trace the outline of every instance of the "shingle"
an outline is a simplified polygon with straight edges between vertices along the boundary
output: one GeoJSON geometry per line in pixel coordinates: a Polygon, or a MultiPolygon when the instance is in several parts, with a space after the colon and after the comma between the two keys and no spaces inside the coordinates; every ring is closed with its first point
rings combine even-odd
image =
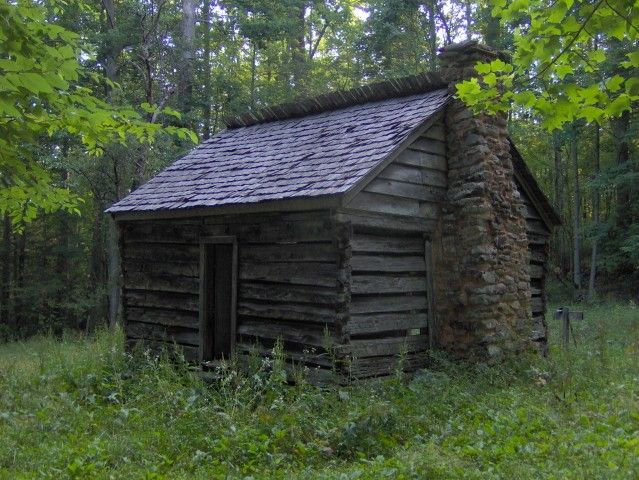
{"type": "MultiPolygon", "coordinates": [[[[421,124],[441,109],[450,96],[446,89],[374,101],[369,100],[385,95],[386,91],[396,94],[397,86],[390,84],[386,87],[364,88],[361,93],[366,103],[352,104],[355,93],[343,94],[339,97],[330,96],[318,100],[325,108],[339,106],[341,101],[350,106],[312,114],[303,117],[289,118],[224,130],[203,143],[106,211],[111,213],[162,210],[175,210],[199,207],[214,207],[220,205],[241,204],[289,198],[312,197],[344,193],[387,157],[421,124]]],[[[241,117],[245,123],[258,115],[241,117]]],[[[302,107],[314,111],[310,101],[302,107]]]]}

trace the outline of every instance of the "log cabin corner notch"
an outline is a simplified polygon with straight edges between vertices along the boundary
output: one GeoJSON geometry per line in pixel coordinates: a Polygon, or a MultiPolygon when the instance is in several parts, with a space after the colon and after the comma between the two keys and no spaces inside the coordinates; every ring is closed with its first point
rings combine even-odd
{"type": "Polygon", "coordinates": [[[382,82],[229,118],[227,129],[203,143],[109,209],[120,228],[124,326],[128,340],[157,345],[180,344],[188,360],[207,361],[235,352],[241,356],[256,348],[265,354],[281,339],[287,359],[315,367],[316,375],[330,374],[335,354],[342,359],[341,372],[357,377],[384,375],[395,370],[400,352],[407,370],[423,365],[426,351],[435,345],[470,357],[493,358],[545,346],[546,337],[544,288],[548,238],[559,219],[506,134],[504,118],[473,114],[450,95],[451,85],[468,74],[477,61],[497,54],[472,41],[442,51],[442,71],[382,82]],[[327,340],[333,345],[331,356],[326,352],[327,340]]]}

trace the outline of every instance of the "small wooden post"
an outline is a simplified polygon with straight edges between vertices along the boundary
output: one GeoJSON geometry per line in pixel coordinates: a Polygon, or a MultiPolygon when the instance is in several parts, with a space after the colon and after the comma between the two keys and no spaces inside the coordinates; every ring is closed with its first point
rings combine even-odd
{"type": "Polygon", "coordinates": [[[570,313],[568,307],[563,307],[562,311],[563,329],[563,344],[565,349],[567,350],[569,346],[570,330],[570,313]]]}

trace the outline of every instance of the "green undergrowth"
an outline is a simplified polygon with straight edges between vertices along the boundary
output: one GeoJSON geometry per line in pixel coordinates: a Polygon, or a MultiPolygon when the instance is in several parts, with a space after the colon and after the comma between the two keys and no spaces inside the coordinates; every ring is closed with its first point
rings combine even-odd
{"type": "Polygon", "coordinates": [[[269,362],[254,357],[249,373],[238,373],[228,368],[213,384],[206,384],[184,363],[154,358],[144,351],[124,352],[122,333],[103,331],[92,339],[71,335],[61,339],[46,336],[0,346],[0,478],[138,478],[142,479],[209,478],[365,479],[550,478],[639,478],[639,308],[631,304],[586,307],[586,320],[575,325],[576,344],[566,353],[558,347],[559,324],[549,319],[553,334],[550,358],[521,360],[497,366],[459,363],[435,354],[430,368],[419,373],[325,389],[315,388],[299,378],[295,386],[287,386],[279,355],[269,362]]]}

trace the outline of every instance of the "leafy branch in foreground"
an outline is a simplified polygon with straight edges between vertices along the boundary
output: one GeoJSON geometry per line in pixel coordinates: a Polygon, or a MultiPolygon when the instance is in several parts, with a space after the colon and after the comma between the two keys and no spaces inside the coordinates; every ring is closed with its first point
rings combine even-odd
{"type": "Polygon", "coordinates": [[[526,0],[514,2],[503,0],[491,0],[494,8],[492,12],[505,26],[513,28],[515,48],[510,63],[500,60],[476,65],[478,77],[457,84],[457,96],[477,111],[499,112],[508,110],[513,105],[529,110],[542,119],[542,125],[549,130],[559,129],[565,124],[581,119],[590,122],[602,122],[631,110],[631,104],[639,99],[639,28],[639,1],[615,0],[526,0]]]}
{"type": "MultiPolygon", "coordinates": [[[[80,63],[83,54],[79,35],[48,21],[46,9],[29,0],[14,2],[0,1],[0,184],[0,214],[10,216],[14,224],[19,225],[34,219],[39,211],[49,212],[61,209],[77,213],[78,197],[67,189],[54,186],[49,172],[38,159],[33,147],[45,136],[64,133],[78,139],[90,155],[101,156],[106,145],[113,142],[125,144],[129,137],[144,143],[152,143],[159,133],[166,133],[197,142],[196,134],[187,129],[147,122],[135,109],[116,107],[96,97],[89,84],[105,81],[95,74],[89,74],[80,63]]],[[[180,114],[170,109],[161,112],[173,116],[180,114]]],[[[156,106],[144,105],[143,110],[155,110],[156,106]]]]}

